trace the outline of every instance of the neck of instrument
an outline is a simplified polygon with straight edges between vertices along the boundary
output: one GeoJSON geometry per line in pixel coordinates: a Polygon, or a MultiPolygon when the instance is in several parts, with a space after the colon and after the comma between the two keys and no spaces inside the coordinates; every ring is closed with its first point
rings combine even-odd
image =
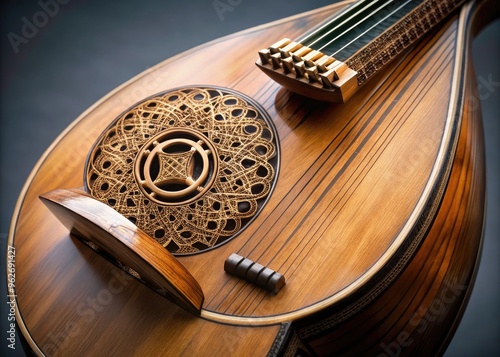
{"type": "Polygon", "coordinates": [[[362,84],[387,62],[413,43],[441,21],[461,4],[464,0],[362,0],[355,3],[342,12],[319,27],[299,38],[297,42],[321,52],[347,64],[350,68],[358,72],[358,83],[362,84]]]}
{"type": "Polygon", "coordinates": [[[340,103],[347,101],[358,89],[362,85],[394,58],[417,41],[459,7],[465,0],[360,0],[295,41],[285,38],[260,51],[257,66],[273,79],[290,90],[314,99],[340,103]]]}

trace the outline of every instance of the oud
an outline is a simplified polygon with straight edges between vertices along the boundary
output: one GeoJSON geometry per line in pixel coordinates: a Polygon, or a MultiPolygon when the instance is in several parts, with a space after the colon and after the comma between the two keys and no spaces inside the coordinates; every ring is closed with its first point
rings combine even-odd
{"type": "Polygon", "coordinates": [[[411,355],[442,354],[455,329],[471,289],[480,247],[484,209],[484,160],[481,122],[478,110],[467,101],[476,91],[469,55],[469,40],[477,19],[491,13],[490,2],[410,1],[341,3],[224,38],[167,60],[106,96],[83,115],[56,140],[30,178],[17,209],[10,238],[17,251],[17,304],[22,332],[34,352],[41,355],[113,354],[118,355],[246,355],[376,355],[396,351],[411,355]],[[138,85],[150,89],[150,97],[134,98],[138,85]],[[153,86],[145,85],[152,74],[167,79],[153,86]],[[440,319],[430,319],[435,301],[439,301],[440,319]],[[187,69],[204,68],[194,76],[187,69]],[[40,302],[28,296],[46,296],[40,302]]]}

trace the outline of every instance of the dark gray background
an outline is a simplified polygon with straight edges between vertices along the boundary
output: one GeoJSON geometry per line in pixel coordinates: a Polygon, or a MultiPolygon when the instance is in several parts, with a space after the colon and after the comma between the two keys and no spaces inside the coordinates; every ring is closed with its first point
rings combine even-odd
{"type": "MultiPolygon", "coordinates": [[[[0,189],[1,216],[0,221],[0,250],[1,262],[0,279],[1,325],[0,336],[3,355],[21,355],[18,342],[16,354],[6,348],[6,317],[5,261],[6,239],[15,202],[28,175],[40,156],[61,131],[83,111],[108,92],[142,71],[175,54],[223,35],[328,4],[333,1],[321,0],[310,1],[300,0],[221,0],[233,9],[218,15],[213,0],[165,1],[126,1],[108,2],[93,0],[64,0],[65,4],[48,16],[46,25],[39,26],[37,33],[16,48],[9,39],[9,33],[22,34],[23,19],[32,20],[43,9],[39,1],[6,1],[2,2],[1,61],[0,189]]],[[[499,192],[498,181],[499,174],[498,145],[500,102],[500,73],[498,64],[500,60],[500,21],[488,27],[476,40],[473,48],[485,124],[488,168],[488,208],[482,261],[473,294],[461,324],[445,356],[500,356],[499,291],[499,192]]],[[[54,0],[40,0],[45,4],[54,0]]],[[[38,16],[39,24],[45,20],[38,16]]]]}

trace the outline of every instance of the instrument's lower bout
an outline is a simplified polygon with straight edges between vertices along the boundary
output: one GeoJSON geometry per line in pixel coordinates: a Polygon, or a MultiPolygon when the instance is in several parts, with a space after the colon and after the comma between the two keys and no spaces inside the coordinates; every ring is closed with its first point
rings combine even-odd
{"type": "MultiPolygon", "coordinates": [[[[248,44],[260,45],[271,37],[297,36],[305,23],[317,23],[342,7],[336,5],[216,41],[159,64],[153,75],[169,80],[150,86],[149,71],[98,102],[59,137],[36,166],[20,198],[8,242],[16,248],[16,284],[18,325],[33,351],[41,355],[205,355],[229,356],[350,355],[433,355],[442,353],[462,314],[473,283],[480,251],[484,208],[484,158],[481,120],[476,102],[474,74],[467,57],[469,21],[473,18],[473,8],[466,8],[461,18],[454,18],[366,84],[344,105],[314,103],[282,89],[253,66],[254,53],[246,54],[248,44]],[[122,190],[121,186],[99,181],[112,162],[101,156],[104,150],[121,153],[121,144],[97,145],[87,162],[88,150],[96,141],[120,139],[116,130],[140,128],[144,141],[136,147],[135,159],[123,158],[132,175],[126,186],[164,207],[195,204],[215,185],[217,172],[224,170],[217,140],[208,140],[203,128],[186,127],[184,119],[158,131],[148,132],[149,125],[121,123],[114,132],[108,125],[116,118],[128,119],[129,110],[140,116],[148,113],[147,103],[159,103],[154,94],[169,88],[196,88],[192,78],[183,74],[182,68],[197,68],[201,64],[207,67],[197,75],[196,82],[217,83],[224,94],[227,87],[247,94],[270,114],[280,146],[279,176],[263,209],[239,235],[198,254],[181,254],[176,258],[199,284],[205,298],[199,316],[186,312],[72,238],[40,201],[38,196],[57,188],[82,187],[81,172],[86,168],[89,191],[122,190]],[[287,282],[276,296],[223,272],[223,262],[234,252],[284,275],[287,282]],[[162,164],[180,169],[175,178],[161,171],[162,164]],[[134,87],[148,88],[148,95],[135,96],[134,87]],[[250,65],[234,68],[235,57],[250,65]]],[[[132,212],[138,201],[123,199],[123,210],[132,212]]],[[[190,95],[181,90],[163,99],[175,103],[178,95],[190,95]]],[[[175,116],[184,110],[182,102],[169,109],[175,116]]],[[[271,142],[269,134],[258,136],[259,146],[271,142]]],[[[141,209],[142,219],[157,215],[141,209]]],[[[232,137],[231,132],[223,131],[219,139],[232,137]]],[[[205,207],[219,207],[213,201],[205,207]]]]}
{"type": "MultiPolygon", "coordinates": [[[[402,273],[391,285],[369,304],[356,311],[356,306],[360,301],[352,301],[350,305],[340,304],[289,324],[282,324],[282,333],[277,337],[273,350],[278,355],[293,355],[297,350],[313,352],[313,355],[390,355],[394,353],[413,356],[442,355],[458,324],[473,286],[480,255],[485,203],[485,178],[483,134],[479,108],[473,100],[467,100],[458,144],[449,181],[437,214],[419,250],[402,273]]],[[[478,98],[472,68],[468,68],[465,98],[478,98]]],[[[201,314],[210,320],[225,322],[242,320],[228,316],[221,317],[205,311],[201,314]]],[[[258,318],[251,323],[257,324],[258,318]]]]}
{"type": "Polygon", "coordinates": [[[451,174],[439,211],[416,255],[398,278],[381,294],[361,311],[352,311],[349,318],[349,309],[355,309],[356,302],[348,306],[343,306],[344,310],[327,309],[320,314],[295,322],[293,335],[318,355],[377,355],[390,356],[396,354],[415,356],[442,355],[457,328],[473,287],[480,257],[485,206],[485,171],[483,131],[479,108],[474,100],[477,96],[475,77],[469,63],[466,85],[464,114],[460,136],[451,174]]]}

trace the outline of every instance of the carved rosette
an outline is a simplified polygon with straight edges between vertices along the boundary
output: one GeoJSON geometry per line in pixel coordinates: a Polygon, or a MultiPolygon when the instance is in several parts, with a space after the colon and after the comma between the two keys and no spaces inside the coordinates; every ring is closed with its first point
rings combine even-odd
{"type": "Polygon", "coordinates": [[[85,186],[93,197],[111,206],[175,254],[195,253],[218,245],[233,237],[245,227],[260,210],[271,192],[276,180],[279,160],[275,129],[266,112],[250,98],[228,89],[195,87],[173,90],[142,101],[115,120],[96,142],[87,160],[85,175],[85,186]]]}

